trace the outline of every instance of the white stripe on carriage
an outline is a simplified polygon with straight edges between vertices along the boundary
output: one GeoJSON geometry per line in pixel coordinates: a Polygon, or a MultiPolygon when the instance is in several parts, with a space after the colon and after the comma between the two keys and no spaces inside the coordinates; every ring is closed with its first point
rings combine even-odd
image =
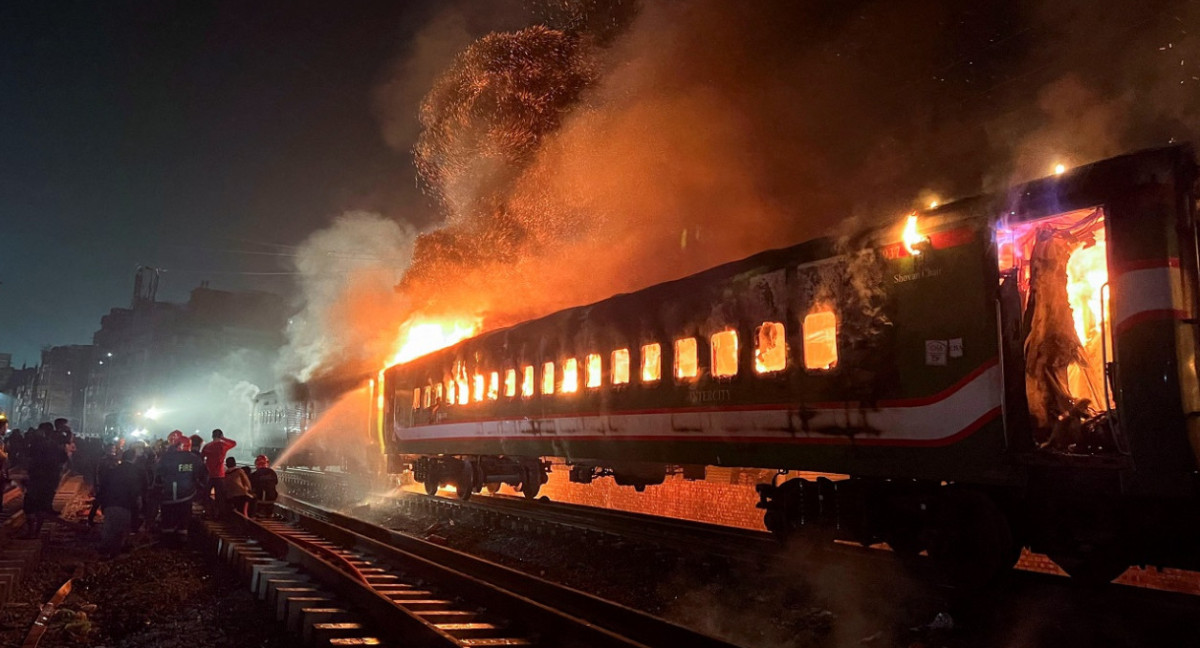
{"type": "Polygon", "coordinates": [[[848,428],[863,428],[862,437],[877,440],[933,442],[949,438],[963,431],[1000,406],[1002,377],[999,366],[993,365],[972,380],[936,402],[921,405],[886,407],[872,410],[839,408],[811,409],[804,413],[809,423],[802,427],[799,409],[627,414],[617,414],[583,417],[551,417],[531,419],[461,422],[396,429],[399,441],[461,438],[542,438],[603,437],[617,439],[624,437],[646,437],[682,439],[739,437],[792,439],[796,438],[829,439],[844,437],[848,428]]]}

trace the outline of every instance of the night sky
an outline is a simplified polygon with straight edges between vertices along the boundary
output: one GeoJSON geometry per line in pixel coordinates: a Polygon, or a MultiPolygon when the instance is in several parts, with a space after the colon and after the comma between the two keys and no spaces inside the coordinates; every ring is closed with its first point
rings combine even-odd
{"type": "MultiPolygon", "coordinates": [[[[411,153],[420,91],[380,108],[378,91],[401,72],[415,88],[427,88],[454,53],[481,34],[533,24],[535,0],[406,0],[402,2],[38,2],[19,0],[0,5],[0,352],[13,352],[16,365],[37,363],[43,345],[89,343],[103,313],[129,302],[134,271],[139,264],[165,269],[159,298],[180,302],[205,279],[215,288],[267,290],[294,297],[290,261],[298,243],[346,210],[369,210],[425,228],[439,219],[437,207],[418,190],[411,153]],[[457,10],[464,42],[435,42],[421,70],[405,69],[432,21],[457,10]]],[[[822,148],[813,167],[859,169],[915,192],[923,179],[964,175],[954,186],[979,188],[981,178],[1007,177],[1005,165],[1020,158],[1019,139],[1040,170],[1061,149],[1107,140],[1091,158],[1190,137],[1200,119],[1196,2],[1176,0],[1099,4],[1083,0],[1037,1],[781,2],[771,4],[785,18],[783,42],[814,48],[789,69],[791,50],[763,50],[759,67],[798,75],[774,80],[782,88],[799,88],[795,104],[818,117],[797,123],[816,148],[770,162],[783,170],[822,148]],[[803,93],[804,72],[818,80],[825,79],[803,93]]],[[[569,0],[540,0],[543,7],[573,6],[569,0]]]]}
{"type": "Polygon", "coordinates": [[[17,3],[0,7],[0,312],[0,352],[13,352],[15,364],[38,362],[41,345],[87,343],[109,307],[128,305],[135,266],[142,264],[165,268],[160,298],[181,300],[204,279],[216,287],[288,291],[288,276],[243,274],[287,272],[288,249],[344,208],[373,209],[422,223],[430,218],[427,202],[415,191],[410,156],[386,147],[372,112],[371,91],[437,2],[376,3],[374,8],[326,2],[17,3]]]}

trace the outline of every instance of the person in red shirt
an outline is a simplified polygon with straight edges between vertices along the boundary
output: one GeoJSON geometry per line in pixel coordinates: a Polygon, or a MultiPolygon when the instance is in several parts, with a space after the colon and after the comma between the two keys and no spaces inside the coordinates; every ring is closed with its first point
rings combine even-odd
{"type": "Polygon", "coordinates": [[[226,474],[225,465],[226,453],[237,445],[236,441],[225,438],[222,429],[213,429],[212,434],[212,440],[201,449],[201,454],[209,474],[209,484],[214,496],[206,499],[216,504],[211,510],[215,519],[221,517],[226,508],[224,482],[226,474]]]}

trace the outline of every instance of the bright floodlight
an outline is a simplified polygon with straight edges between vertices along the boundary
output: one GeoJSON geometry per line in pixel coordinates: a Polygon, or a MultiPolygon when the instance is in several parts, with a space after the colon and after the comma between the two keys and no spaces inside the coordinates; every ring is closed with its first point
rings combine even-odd
{"type": "Polygon", "coordinates": [[[1061,175],[1065,172],[1066,168],[1064,164],[1059,163],[1055,165],[1054,170],[1055,175],[1061,175]]]}
{"type": "Polygon", "coordinates": [[[164,412],[160,409],[156,407],[152,406],[144,412],[145,418],[157,421],[164,412]]]}

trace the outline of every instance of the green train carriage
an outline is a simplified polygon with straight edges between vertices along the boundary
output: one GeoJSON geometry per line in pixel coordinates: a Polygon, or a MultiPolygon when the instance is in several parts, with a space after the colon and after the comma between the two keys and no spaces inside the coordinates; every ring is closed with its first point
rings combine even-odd
{"type": "Polygon", "coordinates": [[[825,472],[847,477],[759,486],[768,526],[781,535],[815,533],[866,542],[887,541],[902,555],[926,551],[962,578],[982,579],[1012,564],[1023,545],[1049,553],[1074,574],[1104,581],[1130,564],[1195,565],[1197,430],[1195,164],[1189,147],[1171,147],[1113,158],[993,195],[964,200],[856,236],[817,240],[759,254],[684,278],[475,337],[384,372],[380,433],[393,470],[411,467],[432,494],[440,484],[454,484],[463,498],[487,485],[510,482],[532,497],[545,480],[545,457],[565,458],[576,482],[607,475],[638,488],[659,482],[674,467],[732,466],[825,472]],[[1061,320],[1064,312],[1075,318],[1079,360],[1066,369],[1026,371],[1044,365],[1056,333],[1038,322],[1061,320]],[[1045,270],[1053,246],[1067,253],[1065,297],[1057,294],[1057,270],[1045,270]]]}

